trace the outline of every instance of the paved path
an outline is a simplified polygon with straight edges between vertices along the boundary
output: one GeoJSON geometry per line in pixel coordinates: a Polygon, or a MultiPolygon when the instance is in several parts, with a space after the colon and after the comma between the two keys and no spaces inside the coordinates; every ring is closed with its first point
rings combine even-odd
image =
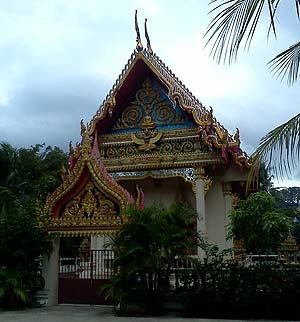
{"type": "MultiPolygon", "coordinates": [[[[110,306],[92,306],[58,305],[57,306],[15,311],[0,311],[0,322],[127,322],[131,321],[142,322],[161,322],[165,321],[170,322],[219,322],[227,322],[233,320],[217,320],[219,319],[212,320],[206,319],[184,318],[172,316],[154,317],[116,317],[110,306]]],[[[243,322],[235,320],[234,322],[243,322]]]]}

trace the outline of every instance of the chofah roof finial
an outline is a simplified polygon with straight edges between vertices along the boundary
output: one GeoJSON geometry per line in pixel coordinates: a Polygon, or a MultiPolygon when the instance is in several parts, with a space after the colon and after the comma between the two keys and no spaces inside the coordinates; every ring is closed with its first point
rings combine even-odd
{"type": "Polygon", "coordinates": [[[152,51],[150,40],[147,29],[147,18],[145,18],[145,25],[144,23],[145,31],[145,37],[147,41],[147,49],[150,54],[153,54],[153,49],[152,51]]]}
{"type": "Polygon", "coordinates": [[[135,10],[135,28],[137,36],[136,41],[137,43],[136,48],[139,52],[140,51],[143,49],[142,41],[141,40],[139,28],[138,23],[137,14],[137,10],[135,10]]]}
{"type": "Polygon", "coordinates": [[[83,137],[87,131],[87,128],[84,123],[83,119],[82,118],[80,122],[81,130],[81,136],[83,137]]]}

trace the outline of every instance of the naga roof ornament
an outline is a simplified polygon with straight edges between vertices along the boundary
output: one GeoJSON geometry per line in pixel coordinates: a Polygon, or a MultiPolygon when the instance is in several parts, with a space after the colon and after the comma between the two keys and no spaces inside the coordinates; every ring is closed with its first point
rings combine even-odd
{"type": "Polygon", "coordinates": [[[147,29],[147,18],[145,18],[144,29],[145,27],[145,37],[147,41],[147,49],[150,54],[153,54],[153,49],[152,51],[150,40],[147,29]]]}

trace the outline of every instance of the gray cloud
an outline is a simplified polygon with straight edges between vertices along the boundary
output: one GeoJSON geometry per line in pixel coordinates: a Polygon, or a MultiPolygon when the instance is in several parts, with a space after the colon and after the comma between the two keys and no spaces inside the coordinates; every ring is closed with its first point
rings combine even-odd
{"type": "Polygon", "coordinates": [[[33,78],[20,89],[16,91],[13,98],[8,105],[4,105],[0,106],[0,135],[1,139],[8,141],[17,146],[27,146],[32,144],[45,142],[46,144],[55,145],[66,148],[67,144],[69,140],[78,140],[80,129],[79,122],[83,118],[87,123],[95,113],[109,87],[107,81],[96,77],[72,75],[58,75],[49,71],[41,71],[41,79],[37,73],[34,79],[33,78]]]}

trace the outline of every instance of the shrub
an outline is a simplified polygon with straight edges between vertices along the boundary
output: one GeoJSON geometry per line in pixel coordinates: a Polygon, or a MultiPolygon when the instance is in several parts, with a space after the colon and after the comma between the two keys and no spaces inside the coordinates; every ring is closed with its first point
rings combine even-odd
{"type": "Polygon", "coordinates": [[[247,267],[240,262],[228,261],[221,252],[216,251],[210,256],[200,261],[195,259],[194,283],[188,288],[185,314],[191,316],[217,318],[247,318],[298,319],[300,311],[298,304],[300,300],[300,266],[292,266],[280,265],[277,263],[263,263],[247,267]]]}
{"type": "Polygon", "coordinates": [[[115,272],[110,285],[105,287],[106,293],[113,296],[116,302],[126,303],[129,301],[134,302],[138,302],[142,305],[144,314],[158,314],[161,310],[161,306],[162,292],[165,287],[168,287],[171,268],[174,264],[175,259],[181,259],[187,257],[187,251],[194,248],[197,243],[196,231],[190,228],[195,218],[194,211],[181,204],[175,203],[166,209],[160,206],[152,206],[142,210],[135,207],[128,208],[127,212],[128,222],[123,225],[112,240],[112,245],[117,255],[114,262],[114,266],[115,272]]]}

